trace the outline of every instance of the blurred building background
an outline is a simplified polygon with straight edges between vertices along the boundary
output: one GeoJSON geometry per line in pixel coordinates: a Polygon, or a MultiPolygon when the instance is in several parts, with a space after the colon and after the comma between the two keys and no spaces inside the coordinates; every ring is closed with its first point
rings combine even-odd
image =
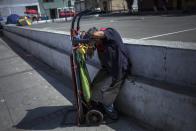
{"type": "Polygon", "coordinates": [[[38,0],[38,1],[40,5],[40,10],[42,15],[46,15],[53,19],[55,18],[59,18],[59,15],[60,11],[65,10],[73,9],[75,0],[38,0]]]}
{"type": "Polygon", "coordinates": [[[75,3],[76,10],[81,10],[88,9],[93,7],[94,8],[99,8],[103,11],[105,12],[109,12],[117,10],[127,10],[128,8],[127,9],[127,4],[126,0],[76,0],[75,3]]]}
{"type": "Polygon", "coordinates": [[[108,12],[115,11],[120,10],[118,11],[125,10],[129,10],[129,8],[137,8],[142,11],[151,11],[157,2],[158,6],[157,8],[162,8],[164,1],[166,2],[166,7],[170,10],[195,10],[196,8],[196,0],[75,0],[75,6],[77,10],[83,10],[92,7],[97,8],[101,8],[102,11],[108,12]]]}
{"type": "Polygon", "coordinates": [[[130,11],[134,10],[139,11],[154,11],[155,9],[155,3],[157,3],[156,6],[157,10],[163,10],[163,1],[167,1],[165,7],[169,10],[176,10],[189,11],[196,10],[196,0],[0,0],[0,16],[5,18],[11,14],[16,14],[22,16],[27,15],[31,15],[29,12],[33,12],[32,15],[36,16],[47,16],[47,18],[59,18],[60,15],[59,15],[62,10],[73,10],[80,11],[91,8],[98,8],[102,12],[104,13],[116,11],[130,11]]]}
{"type": "MultiPolygon", "coordinates": [[[[196,7],[196,0],[165,0],[167,3],[167,5],[166,5],[168,9],[172,10],[176,10],[191,9],[195,9],[196,7]]],[[[153,8],[154,3],[153,0],[140,0],[141,4],[142,11],[143,10],[152,10],[153,8]]],[[[161,0],[154,0],[159,2],[158,3],[159,8],[161,8],[161,7],[163,3],[161,0]]]]}
{"type": "Polygon", "coordinates": [[[0,0],[0,16],[4,17],[5,18],[11,14],[16,14],[20,16],[29,15],[31,15],[29,12],[27,15],[27,11],[29,11],[29,10],[33,12],[32,15],[34,15],[48,16],[50,18],[58,18],[59,16],[59,11],[63,9],[67,9],[75,7],[74,6],[74,1],[76,0],[0,0]]]}
{"type": "Polygon", "coordinates": [[[40,11],[40,9],[39,4],[37,0],[0,0],[0,16],[4,17],[4,19],[11,14],[17,14],[22,16],[24,15],[26,10],[32,8],[32,9],[36,9],[39,13],[40,11]]]}

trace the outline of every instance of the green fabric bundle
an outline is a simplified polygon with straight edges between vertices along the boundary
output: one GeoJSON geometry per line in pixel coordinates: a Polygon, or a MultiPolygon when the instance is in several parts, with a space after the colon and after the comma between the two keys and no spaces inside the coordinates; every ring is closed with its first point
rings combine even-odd
{"type": "Polygon", "coordinates": [[[82,88],[82,92],[84,99],[87,103],[90,102],[91,97],[91,93],[90,88],[91,83],[88,71],[86,65],[86,59],[85,55],[87,54],[81,53],[82,52],[78,50],[76,53],[77,55],[77,59],[79,66],[78,64],[79,68],[80,80],[82,88]]]}

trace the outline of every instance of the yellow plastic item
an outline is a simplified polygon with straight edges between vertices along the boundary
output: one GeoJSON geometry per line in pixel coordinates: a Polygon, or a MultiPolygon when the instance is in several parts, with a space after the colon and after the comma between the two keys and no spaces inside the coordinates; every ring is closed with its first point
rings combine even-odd
{"type": "Polygon", "coordinates": [[[31,26],[32,25],[32,21],[26,17],[23,17],[18,20],[18,25],[23,26],[31,26]]]}

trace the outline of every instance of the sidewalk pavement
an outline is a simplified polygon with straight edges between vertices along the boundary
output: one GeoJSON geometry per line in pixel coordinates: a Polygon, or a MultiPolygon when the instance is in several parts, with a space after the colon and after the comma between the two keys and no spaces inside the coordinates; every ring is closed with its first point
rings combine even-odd
{"type": "Polygon", "coordinates": [[[62,76],[62,75],[24,50],[16,46],[16,44],[12,42],[5,38],[1,39],[0,37],[0,131],[10,131],[33,130],[43,130],[66,131],[111,131],[115,130],[120,131],[143,131],[147,129],[144,126],[133,120],[123,115],[118,122],[106,125],[102,125],[95,127],[77,127],[76,125],[72,124],[75,120],[73,108],[72,104],[73,102],[73,94],[71,90],[71,80],[62,76]]]}
{"type": "Polygon", "coordinates": [[[56,22],[60,22],[71,21],[73,17],[68,17],[66,18],[62,18],[52,19],[46,20],[36,21],[32,22],[32,24],[36,24],[47,23],[56,22]]]}
{"type": "MultiPolygon", "coordinates": [[[[52,23],[57,22],[55,23],[64,22],[68,22],[72,21],[73,17],[68,17],[66,18],[59,18],[46,20],[36,21],[32,22],[32,24],[37,24],[48,23],[52,23]]],[[[94,17],[99,17],[98,13],[97,15],[83,16],[83,19],[86,19],[94,17]]]]}

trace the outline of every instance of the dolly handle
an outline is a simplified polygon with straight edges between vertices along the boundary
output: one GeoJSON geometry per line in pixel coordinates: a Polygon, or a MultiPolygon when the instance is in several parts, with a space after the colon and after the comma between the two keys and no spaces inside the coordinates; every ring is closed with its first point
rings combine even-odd
{"type": "Polygon", "coordinates": [[[86,10],[81,12],[80,12],[74,16],[74,17],[71,24],[71,30],[72,30],[76,29],[74,28],[76,19],[78,18],[76,17],[79,17],[84,14],[88,12],[90,12],[90,10],[86,10]]]}

